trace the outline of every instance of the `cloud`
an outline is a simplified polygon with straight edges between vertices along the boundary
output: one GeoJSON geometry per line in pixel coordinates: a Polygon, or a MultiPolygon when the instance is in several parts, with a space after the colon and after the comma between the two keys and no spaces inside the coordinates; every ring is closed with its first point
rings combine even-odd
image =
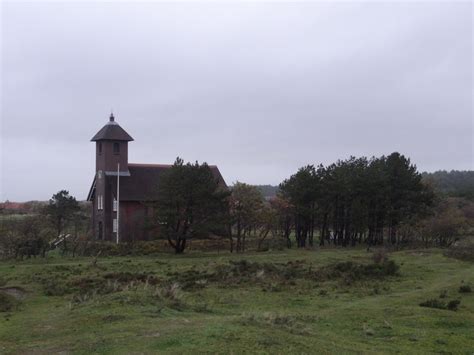
{"type": "Polygon", "coordinates": [[[411,157],[421,170],[473,169],[472,86],[472,6],[470,2],[338,3],[137,3],[125,2],[40,3],[8,2],[2,6],[2,199],[18,200],[45,199],[61,188],[68,188],[80,199],[85,198],[94,172],[94,150],[89,140],[106,121],[112,108],[118,121],[136,140],[130,144],[130,160],[135,162],[170,163],[178,155],[189,161],[197,160],[218,164],[226,180],[277,184],[305,163],[327,163],[353,155],[382,155],[397,150],[411,157]]]}

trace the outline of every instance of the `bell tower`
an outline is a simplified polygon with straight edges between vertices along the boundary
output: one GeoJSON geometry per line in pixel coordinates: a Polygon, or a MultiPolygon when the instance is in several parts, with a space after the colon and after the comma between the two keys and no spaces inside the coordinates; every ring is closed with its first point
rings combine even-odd
{"type": "Polygon", "coordinates": [[[104,173],[112,174],[117,172],[118,163],[120,165],[120,172],[124,172],[128,173],[128,142],[134,139],[116,122],[113,114],[111,114],[108,123],[90,140],[96,142],[96,174],[100,171],[104,173]]]}
{"type": "Polygon", "coordinates": [[[93,212],[92,216],[93,220],[94,232],[96,239],[114,241],[117,236],[119,225],[118,206],[119,200],[117,195],[118,191],[116,183],[118,180],[118,175],[126,177],[131,175],[128,168],[128,143],[134,139],[115,121],[113,114],[111,114],[109,120],[97,133],[91,140],[96,143],[96,171],[93,188],[88,199],[93,202],[93,212]]]}

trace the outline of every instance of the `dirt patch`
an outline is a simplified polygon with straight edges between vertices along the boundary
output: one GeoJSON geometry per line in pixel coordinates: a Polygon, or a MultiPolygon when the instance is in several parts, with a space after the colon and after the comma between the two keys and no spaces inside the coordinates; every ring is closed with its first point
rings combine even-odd
{"type": "Polygon", "coordinates": [[[0,288],[0,293],[2,293],[12,297],[16,299],[17,300],[21,300],[25,298],[27,293],[23,288],[19,287],[2,287],[4,288],[0,288]]]}

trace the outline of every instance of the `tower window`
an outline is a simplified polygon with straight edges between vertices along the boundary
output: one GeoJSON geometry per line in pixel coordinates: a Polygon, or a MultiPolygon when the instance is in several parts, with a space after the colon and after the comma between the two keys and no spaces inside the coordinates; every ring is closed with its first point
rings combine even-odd
{"type": "Polygon", "coordinates": [[[117,201],[114,197],[113,202],[113,211],[116,212],[117,212],[117,201]]]}
{"type": "Polygon", "coordinates": [[[102,154],[102,143],[100,142],[99,141],[97,145],[98,153],[98,154],[102,154]]]}
{"type": "Polygon", "coordinates": [[[113,232],[116,233],[117,233],[118,227],[118,223],[116,218],[114,218],[113,221],[113,232]]]}
{"type": "Polygon", "coordinates": [[[113,145],[113,153],[115,154],[119,154],[120,152],[120,144],[116,142],[113,145]]]}
{"type": "Polygon", "coordinates": [[[103,210],[103,197],[102,195],[98,195],[97,206],[98,210],[103,210]]]}

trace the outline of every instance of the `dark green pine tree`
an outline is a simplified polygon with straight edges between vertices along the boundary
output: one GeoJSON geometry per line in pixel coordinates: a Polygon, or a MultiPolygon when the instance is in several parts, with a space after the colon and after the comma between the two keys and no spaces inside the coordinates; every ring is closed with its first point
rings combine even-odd
{"type": "Polygon", "coordinates": [[[53,195],[48,204],[45,208],[45,213],[48,218],[54,226],[57,232],[58,237],[62,233],[63,229],[68,221],[70,221],[74,215],[80,208],[78,203],[74,197],[69,195],[69,192],[65,190],[62,190],[57,193],[53,195]]]}
{"type": "Polygon", "coordinates": [[[221,187],[207,164],[190,163],[184,164],[183,159],[177,158],[173,166],[162,174],[158,187],[159,197],[155,204],[155,212],[156,222],[162,234],[177,253],[181,253],[185,250],[187,241],[200,236],[206,236],[210,233],[222,234],[226,229],[229,218],[228,205],[229,191],[225,188],[221,187]]]}

